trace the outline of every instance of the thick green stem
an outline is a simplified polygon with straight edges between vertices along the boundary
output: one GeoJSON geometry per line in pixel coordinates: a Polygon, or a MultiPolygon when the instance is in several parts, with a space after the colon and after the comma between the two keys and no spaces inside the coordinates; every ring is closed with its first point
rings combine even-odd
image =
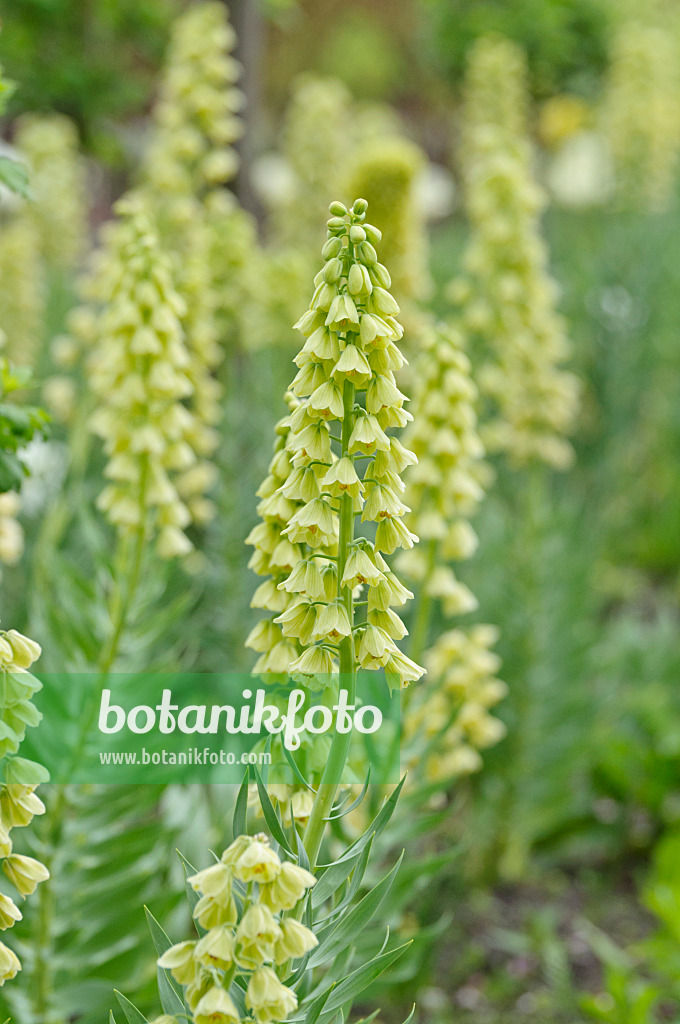
{"type": "MultiPolygon", "coordinates": [[[[313,869],[316,864],[323,837],[327,818],[332,808],[349,752],[351,734],[336,731],[333,737],[329,757],[314,802],[303,840],[313,869]]],[[[338,595],[347,608],[350,624],[354,626],[354,609],[351,588],[341,586],[350,546],[354,533],[354,512],[353,501],[350,495],[344,494],[340,501],[339,541],[338,552],[338,595]]],[[[339,662],[340,668],[339,687],[347,689],[349,706],[356,700],[356,664],[353,633],[339,644],[339,662]]],[[[343,391],[342,455],[349,457],[349,442],[354,424],[354,405],[355,389],[353,384],[345,380],[343,391]]]]}

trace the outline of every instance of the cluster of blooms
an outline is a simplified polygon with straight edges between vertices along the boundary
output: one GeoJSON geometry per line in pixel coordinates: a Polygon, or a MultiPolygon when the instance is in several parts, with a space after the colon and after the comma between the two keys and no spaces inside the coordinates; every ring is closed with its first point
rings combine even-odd
{"type": "Polygon", "coordinates": [[[666,210],[673,200],[680,156],[680,75],[678,71],[676,51],[676,33],[669,28],[627,19],[615,35],[604,108],[603,124],[612,152],[619,191],[623,199],[652,210],[666,210]]]}
{"type": "Polygon", "coordinates": [[[39,233],[35,222],[28,212],[27,206],[22,199],[20,206],[0,230],[0,316],[7,342],[2,350],[14,364],[35,367],[43,339],[46,304],[46,287],[39,233]]]}
{"type": "MultiPolygon", "coordinates": [[[[417,365],[418,386],[414,398],[414,421],[404,437],[419,459],[417,465],[407,472],[407,496],[413,510],[407,522],[421,537],[421,547],[401,554],[397,566],[418,585],[422,612],[427,610],[432,600],[440,601],[445,619],[474,609],[477,603],[471,591],[459,581],[449,563],[471,557],[478,541],[469,520],[483,496],[484,469],[482,445],[478,435],[475,407],[477,391],[471,377],[471,367],[458,332],[442,325],[432,329],[417,365]]],[[[443,780],[478,769],[482,763],[476,748],[486,747],[503,736],[503,725],[487,712],[504,694],[506,685],[494,678],[500,660],[489,649],[495,640],[495,629],[478,625],[468,631],[452,630],[442,634],[424,657],[429,681],[411,700],[404,726],[408,768],[424,770],[428,781],[443,780]]],[[[417,617],[413,643],[424,644],[428,638],[418,634],[430,624],[427,619],[420,625],[417,617]]]]}
{"type": "MultiPolygon", "coordinates": [[[[0,714],[0,757],[4,762],[4,782],[0,787],[0,856],[4,873],[21,897],[31,896],[38,884],[50,877],[47,868],[39,861],[32,857],[14,853],[11,832],[14,828],[28,826],[35,815],[43,814],[46,808],[35,792],[36,785],[29,785],[22,781],[24,767],[35,768],[40,767],[11,756],[18,751],[27,727],[38,724],[40,715],[31,702],[31,697],[42,685],[28,670],[41,654],[38,644],[14,630],[0,632],[0,672],[2,676],[2,700],[0,714]]],[[[15,977],[21,967],[18,957],[4,942],[0,942],[0,986],[15,977]]],[[[21,912],[9,895],[0,894],[0,930],[6,931],[23,918],[21,912]]]]}
{"type": "Polygon", "coordinates": [[[84,199],[86,194],[84,166],[80,157],[77,128],[71,120],[63,115],[25,115],[19,120],[15,142],[30,167],[32,200],[27,211],[36,221],[43,256],[50,267],[69,271],[78,266],[86,244],[88,228],[88,217],[84,199]]]}
{"type": "MultiPolygon", "coordinates": [[[[282,861],[270,845],[267,835],[239,835],[224,852],[219,861],[189,878],[188,882],[199,897],[192,914],[203,933],[199,941],[186,941],[170,947],[158,960],[159,967],[170,971],[175,980],[184,987],[184,996],[195,1024],[240,1024],[242,1016],[229,992],[237,975],[247,980],[245,991],[245,1008],[259,1024],[286,1020],[297,1009],[298,1001],[295,992],[280,979],[287,966],[319,945],[315,934],[291,914],[316,882],[314,875],[290,861],[282,861]]],[[[159,1021],[169,1024],[175,1018],[162,1017],[159,1021]]]]}
{"type": "Polygon", "coordinates": [[[119,219],[108,226],[104,249],[105,258],[99,269],[98,292],[103,304],[95,325],[97,344],[88,363],[90,386],[99,404],[91,418],[91,430],[102,438],[109,461],[104,474],[112,481],[99,496],[98,504],[122,535],[145,531],[158,535],[157,551],[162,558],[186,555],[193,547],[183,531],[192,517],[180,495],[197,464],[196,451],[197,419],[183,402],[193,393],[188,371],[190,361],[180,321],[187,307],[173,286],[170,261],[165,258],[139,196],[119,201],[117,208],[119,219]]]}
{"type": "Polygon", "coordinates": [[[570,354],[563,320],[556,311],[557,288],[547,269],[547,250],[540,234],[539,215],[545,201],[531,174],[531,152],[525,133],[517,131],[518,108],[509,109],[497,98],[504,92],[512,96],[523,79],[515,83],[511,71],[522,67],[519,53],[513,62],[508,61],[510,43],[482,40],[472,48],[469,63],[465,131],[463,151],[467,210],[474,231],[464,260],[463,275],[451,284],[451,298],[460,309],[466,332],[485,344],[489,358],[479,377],[480,386],[497,408],[497,417],[485,427],[484,438],[489,449],[506,451],[518,465],[538,458],[557,468],[566,469],[574,454],[564,435],[572,428],[578,405],[577,379],[559,366],[570,354]]]}
{"type": "Polygon", "coordinates": [[[393,289],[399,302],[428,296],[432,286],[428,270],[427,236],[424,221],[416,195],[416,183],[425,166],[425,156],[418,146],[398,134],[393,133],[384,138],[373,138],[358,147],[353,163],[348,189],[349,195],[362,195],[368,200],[372,219],[382,234],[382,256],[391,269],[393,289]]]}
{"type": "Polygon", "coordinates": [[[428,781],[437,782],[476,771],[483,765],[479,751],[497,743],[505,734],[505,724],[488,712],[506,695],[507,685],[495,676],[500,667],[500,658],[492,650],[498,638],[497,628],[487,625],[476,625],[466,630],[453,629],[441,634],[423,658],[429,674],[438,685],[425,688],[423,698],[409,708],[408,731],[405,737],[406,766],[424,773],[428,781]]]}
{"type": "Polygon", "coordinates": [[[405,397],[397,388],[394,374],[405,361],[396,343],[402,336],[397,304],[388,290],[391,276],[378,259],[374,244],[381,238],[378,229],[365,222],[367,202],[358,199],[349,211],[341,202],[331,203],[323,269],[317,274],[310,308],[295,325],[307,340],[295,361],[300,370],[292,383],[291,413],[277,426],[278,440],[269,473],[258,493],[262,499],[257,511],[261,519],[246,541],[255,548],[249,564],[257,574],[269,577],[256,591],[253,606],[278,614],[260,621],[246,643],[261,655],[254,670],[259,673],[291,673],[300,677],[330,679],[338,650],[349,650],[351,663],[366,669],[382,669],[401,686],[419,678],[425,671],[400,652],[397,643],[407,631],[391,606],[403,604],[411,596],[382,557],[400,548],[411,548],[417,539],[405,526],[402,518],[409,510],[401,498],[404,487],[399,474],[416,459],[387,429],[404,426],[412,418],[404,408],[405,397]],[[366,620],[354,625],[354,598],[367,587],[366,620]],[[372,526],[373,540],[353,534],[355,517],[372,526]]]}

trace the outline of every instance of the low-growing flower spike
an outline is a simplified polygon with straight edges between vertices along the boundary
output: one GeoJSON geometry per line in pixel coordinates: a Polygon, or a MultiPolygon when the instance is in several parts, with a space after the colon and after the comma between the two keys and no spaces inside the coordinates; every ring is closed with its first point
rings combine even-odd
{"type": "MultiPolygon", "coordinates": [[[[241,1019],[229,993],[234,978],[240,974],[246,993],[246,1006],[261,1023],[284,1020],[297,1006],[296,993],[284,983],[290,972],[287,968],[317,946],[318,939],[312,930],[287,913],[294,910],[316,881],[314,875],[292,862],[281,860],[265,834],[237,836],[216,863],[190,877],[188,882],[203,900],[210,899],[233,903],[232,888],[239,885],[239,909],[228,922],[203,923],[194,910],[194,915],[206,930],[199,940],[182,942],[170,947],[158,960],[158,966],[170,972],[175,981],[183,986],[194,1024],[240,1023],[241,1019]]],[[[0,924],[4,907],[0,903],[0,924]]]]}
{"type": "Polygon", "coordinates": [[[558,469],[565,469],[572,461],[573,451],[565,436],[572,430],[577,410],[578,391],[576,378],[560,367],[570,353],[564,322],[556,311],[557,287],[549,275],[547,251],[540,233],[539,216],[545,200],[531,173],[531,155],[523,115],[524,103],[507,102],[507,96],[523,95],[525,75],[521,53],[507,41],[482,39],[473,46],[469,57],[462,154],[467,209],[473,232],[464,260],[462,276],[451,284],[450,296],[459,309],[465,332],[483,348],[486,360],[479,377],[480,387],[494,408],[493,418],[482,430],[487,448],[506,452],[517,465],[539,459],[558,469]]]}
{"type": "Polygon", "coordinates": [[[160,249],[159,242],[139,196],[118,203],[119,220],[110,225],[107,243],[109,260],[100,288],[104,305],[97,321],[97,344],[89,363],[89,382],[98,404],[90,422],[92,431],[102,438],[108,459],[105,474],[111,481],[98,498],[98,505],[121,534],[156,536],[158,554],[165,559],[187,554],[193,546],[183,531],[192,517],[179,492],[180,480],[195,464],[196,419],[184,403],[193,390],[188,373],[190,361],[181,324],[186,305],[173,286],[171,268],[160,249]]]}
{"type": "Polygon", "coordinates": [[[401,470],[416,458],[387,432],[412,420],[394,374],[404,361],[397,346],[403,332],[397,319],[398,307],[389,291],[390,275],[376,255],[381,233],[366,220],[366,202],[358,199],[349,210],[340,202],[331,203],[323,269],[317,274],[310,307],[296,325],[306,340],[295,361],[299,371],[291,386],[290,413],[277,427],[278,438],[268,477],[260,488],[259,523],[246,539],[255,549],[250,565],[257,573],[272,577],[257,590],[253,604],[273,613],[268,623],[257,625],[246,642],[261,654],[254,671],[286,673],[328,686],[338,658],[341,674],[354,674],[357,667],[386,669],[393,685],[404,686],[425,671],[400,655],[391,635],[404,634],[396,613],[390,615],[390,631],[374,626],[382,644],[380,657],[368,654],[365,625],[354,622],[354,590],[366,586],[368,603],[379,600],[384,609],[402,602],[388,583],[390,568],[380,552],[391,554],[398,548],[411,548],[417,539],[402,522],[409,509],[402,499],[401,470]],[[372,537],[355,535],[355,520],[372,525],[372,537]]]}

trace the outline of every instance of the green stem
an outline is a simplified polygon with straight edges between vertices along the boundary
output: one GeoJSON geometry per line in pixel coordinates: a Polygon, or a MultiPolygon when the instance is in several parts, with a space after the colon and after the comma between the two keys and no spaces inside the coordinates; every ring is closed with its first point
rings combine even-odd
{"type": "MultiPolygon", "coordinates": [[[[304,835],[304,842],[309,858],[312,871],[316,865],[328,816],[332,808],[349,752],[351,734],[335,732],[329,754],[304,835]]],[[[341,585],[350,546],[354,536],[354,511],[352,498],[346,494],[341,498],[339,529],[338,563],[338,595],[347,608],[350,624],[354,625],[354,609],[351,589],[341,585]]],[[[349,705],[356,701],[356,664],[352,634],[339,644],[339,662],[340,668],[339,687],[347,689],[349,705]]],[[[343,391],[342,456],[349,456],[349,442],[354,424],[354,405],[355,385],[346,379],[343,391]]]]}
{"type": "Polygon", "coordinates": [[[525,480],[525,491],[517,514],[521,524],[514,552],[517,579],[522,581],[522,603],[525,619],[525,626],[519,638],[521,654],[520,669],[513,681],[515,720],[509,736],[510,747],[507,767],[505,805],[501,828],[499,869],[502,877],[511,880],[518,878],[524,873],[529,852],[530,837],[519,814],[521,789],[527,776],[527,754],[531,746],[534,723],[536,691],[536,676],[541,651],[540,620],[542,599],[540,574],[547,495],[546,469],[542,464],[531,465],[525,480]]]}

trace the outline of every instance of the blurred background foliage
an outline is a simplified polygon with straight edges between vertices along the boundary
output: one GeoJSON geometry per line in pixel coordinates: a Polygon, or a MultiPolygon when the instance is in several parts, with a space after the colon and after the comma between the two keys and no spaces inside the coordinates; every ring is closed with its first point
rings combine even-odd
{"type": "MultiPolygon", "coordinates": [[[[242,643],[253,621],[243,540],[255,521],[255,491],[264,474],[296,343],[290,325],[305,307],[307,282],[316,268],[325,204],[339,190],[374,190],[377,219],[381,196],[398,195],[404,223],[380,224],[397,258],[402,245],[418,257],[396,281],[415,346],[424,305],[449,317],[448,283],[458,274],[469,231],[460,197],[458,148],[461,84],[471,43],[483,35],[502,34],[527,52],[536,171],[552,200],[543,223],[582,390],[574,467],[566,474],[521,475],[494,459],[495,479],[475,521],[480,548],[459,574],[480,602],[466,621],[495,623],[509,696],[497,708],[509,736],[485,754],[482,772],[459,781],[428,821],[434,830],[410,837],[413,860],[455,852],[428,876],[413,872],[400,890],[395,920],[422,939],[411,972],[392,973],[389,987],[376,988],[386,1022],[400,1019],[416,987],[422,1021],[434,1024],[569,1024],[597,1020],[620,1024],[659,1024],[680,1021],[680,614],[680,341],[680,221],[677,172],[680,132],[676,108],[647,98],[639,112],[623,95],[641,96],[647,80],[614,41],[661,25],[671,48],[670,70],[656,90],[671,96],[680,46],[675,5],[583,0],[262,0],[236,0],[230,14],[241,34],[237,54],[246,67],[247,182],[237,188],[258,220],[243,219],[231,246],[229,338],[220,375],[227,397],[218,455],[217,519],[194,533],[205,560],[195,574],[149,573],[138,599],[122,662],[210,670],[250,667],[242,643]],[[616,190],[614,124],[626,154],[639,149],[642,181],[660,161],[668,194],[616,190]],[[622,94],[625,118],[606,115],[622,94]],[[385,171],[377,158],[388,150],[395,160],[385,171]],[[452,908],[452,919],[439,922],[444,904],[452,908]]],[[[92,234],[138,163],[172,19],[186,5],[179,0],[0,0],[0,49],[5,72],[19,83],[3,122],[7,141],[20,140],[22,113],[57,113],[73,118],[82,142],[92,234]]],[[[164,891],[168,874],[151,837],[161,833],[190,855],[195,813],[218,840],[227,794],[204,798],[195,807],[179,792],[142,806],[124,793],[107,809],[89,800],[79,819],[67,818],[60,900],[87,887],[97,895],[102,941],[92,947],[85,903],[77,902],[78,928],[52,937],[62,957],[55,970],[60,991],[56,1021],[102,1019],[111,983],[125,970],[142,1006],[153,988],[153,974],[138,968],[145,942],[143,917],[121,937],[106,863],[116,852],[122,814],[131,840],[118,877],[163,920],[178,912],[164,891]],[[91,955],[93,971],[80,994],[63,981],[70,962],[91,955]],[[87,828],[97,836],[92,856],[79,858],[87,828]]],[[[99,648],[103,615],[94,586],[113,574],[106,536],[92,509],[101,478],[101,457],[59,412],[57,401],[49,449],[34,448],[21,517],[28,560],[3,568],[3,606],[12,608],[12,625],[40,638],[50,667],[60,668],[99,648]]],[[[13,315],[33,338],[13,359],[30,355],[45,402],[64,372],[51,341],[62,336],[77,293],[74,276],[36,256],[35,225],[4,203],[0,264],[14,269],[22,253],[41,270],[22,295],[0,282],[0,325],[13,315]]],[[[22,994],[9,1007],[24,1024],[37,1019],[22,994]]]]}

